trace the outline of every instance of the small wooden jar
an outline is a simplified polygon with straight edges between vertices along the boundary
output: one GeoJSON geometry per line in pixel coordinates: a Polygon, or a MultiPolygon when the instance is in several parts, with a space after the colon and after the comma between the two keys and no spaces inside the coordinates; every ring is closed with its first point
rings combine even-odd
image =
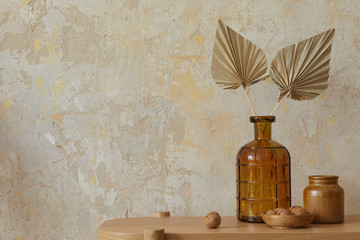
{"type": "Polygon", "coordinates": [[[309,176],[309,184],[304,190],[303,196],[304,204],[304,208],[311,213],[315,214],[315,217],[313,223],[340,223],[344,222],[344,191],[342,187],[338,185],[338,176],[324,175],[318,175],[314,176],[309,176]]]}

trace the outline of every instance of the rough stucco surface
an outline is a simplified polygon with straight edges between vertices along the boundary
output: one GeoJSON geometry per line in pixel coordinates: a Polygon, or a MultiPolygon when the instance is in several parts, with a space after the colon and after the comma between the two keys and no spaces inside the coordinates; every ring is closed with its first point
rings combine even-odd
{"type": "MultiPolygon", "coordinates": [[[[235,215],[235,157],[239,148],[253,138],[253,128],[248,119],[251,113],[243,91],[222,91],[211,79],[210,70],[212,50],[218,18],[223,18],[226,23],[262,48],[270,61],[281,48],[331,28],[336,29],[332,55],[329,89],[313,101],[295,102],[287,99],[276,113],[277,121],[273,126],[273,138],[288,147],[292,157],[293,203],[302,206],[302,192],[307,183],[307,176],[314,174],[334,174],[340,176],[340,183],[346,191],[346,214],[360,214],[360,140],[359,136],[360,62],[360,1],[227,1],[180,1],[150,0],[107,1],[75,0],[71,1],[39,0],[10,1],[0,0],[0,239],[96,239],[96,228],[106,219],[130,216],[150,216],[154,210],[170,210],[172,215],[204,215],[212,209],[223,215],[235,215]]],[[[269,80],[254,86],[251,91],[256,109],[261,114],[268,114],[275,104],[278,91],[269,80]]]]}

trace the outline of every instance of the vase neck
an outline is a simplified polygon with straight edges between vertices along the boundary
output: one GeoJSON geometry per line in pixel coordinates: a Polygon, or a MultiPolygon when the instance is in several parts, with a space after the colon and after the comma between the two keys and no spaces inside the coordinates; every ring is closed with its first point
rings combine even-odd
{"type": "Polygon", "coordinates": [[[254,126],[254,131],[255,139],[263,140],[270,139],[271,139],[271,123],[255,123],[254,126]]]}
{"type": "Polygon", "coordinates": [[[254,131],[255,139],[262,140],[266,140],[271,139],[271,123],[275,121],[275,116],[253,116],[249,118],[251,122],[254,123],[254,131]]]}

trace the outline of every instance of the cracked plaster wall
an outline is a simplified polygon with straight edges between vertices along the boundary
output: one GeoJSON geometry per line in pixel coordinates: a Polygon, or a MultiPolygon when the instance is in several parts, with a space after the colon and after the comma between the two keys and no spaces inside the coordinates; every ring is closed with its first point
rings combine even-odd
{"type": "MultiPolygon", "coordinates": [[[[105,1],[75,0],[71,1],[37,0],[12,1],[0,0],[0,239],[96,239],[96,228],[106,219],[129,216],[149,216],[155,210],[169,209],[173,215],[203,215],[213,209],[224,215],[235,215],[235,156],[239,148],[253,138],[252,126],[248,119],[251,113],[242,91],[223,91],[213,83],[210,74],[212,50],[218,18],[223,18],[229,25],[262,48],[270,60],[283,47],[333,27],[336,31],[332,55],[329,89],[313,101],[296,102],[287,99],[277,111],[277,121],[273,126],[273,138],[288,147],[292,157],[293,203],[302,206],[302,190],[307,184],[307,176],[313,174],[335,174],[340,176],[340,183],[346,191],[346,214],[360,214],[359,148],[360,116],[359,108],[360,90],[359,72],[360,26],[360,1],[303,1],[299,0],[247,1],[200,1],[188,0],[180,1],[150,0],[105,1]]],[[[265,115],[275,106],[278,91],[269,80],[254,86],[251,92],[257,111],[265,115]]]]}

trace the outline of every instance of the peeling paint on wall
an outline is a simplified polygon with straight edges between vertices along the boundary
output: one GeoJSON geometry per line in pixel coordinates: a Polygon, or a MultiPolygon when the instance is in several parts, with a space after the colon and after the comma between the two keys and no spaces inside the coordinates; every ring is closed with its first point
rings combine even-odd
{"type": "MultiPolygon", "coordinates": [[[[302,206],[302,192],[307,183],[307,176],[314,174],[334,174],[339,176],[346,193],[346,214],[360,214],[360,192],[350,190],[360,188],[359,139],[360,127],[357,123],[360,93],[359,71],[360,29],[360,1],[309,1],[236,1],[168,1],[160,0],[88,1],[20,0],[16,1],[0,1],[0,198],[0,239],[48,239],[51,231],[53,239],[96,239],[96,228],[106,219],[122,217],[149,216],[156,210],[170,210],[172,215],[204,215],[212,209],[224,215],[235,215],[235,157],[239,148],[253,138],[253,127],[249,121],[250,111],[242,91],[225,91],[217,87],[211,78],[210,69],[213,44],[218,18],[223,18],[226,23],[265,50],[270,59],[283,47],[331,28],[336,28],[336,33],[333,45],[329,89],[313,101],[294,102],[290,100],[282,105],[273,128],[273,137],[289,149],[292,159],[293,192],[293,204],[302,206]]],[[[270,80],[255,85],[251,93],[259,95],[253,102],[262,115],[268,113],[276,103],[277,90],[270,80]]]]}

